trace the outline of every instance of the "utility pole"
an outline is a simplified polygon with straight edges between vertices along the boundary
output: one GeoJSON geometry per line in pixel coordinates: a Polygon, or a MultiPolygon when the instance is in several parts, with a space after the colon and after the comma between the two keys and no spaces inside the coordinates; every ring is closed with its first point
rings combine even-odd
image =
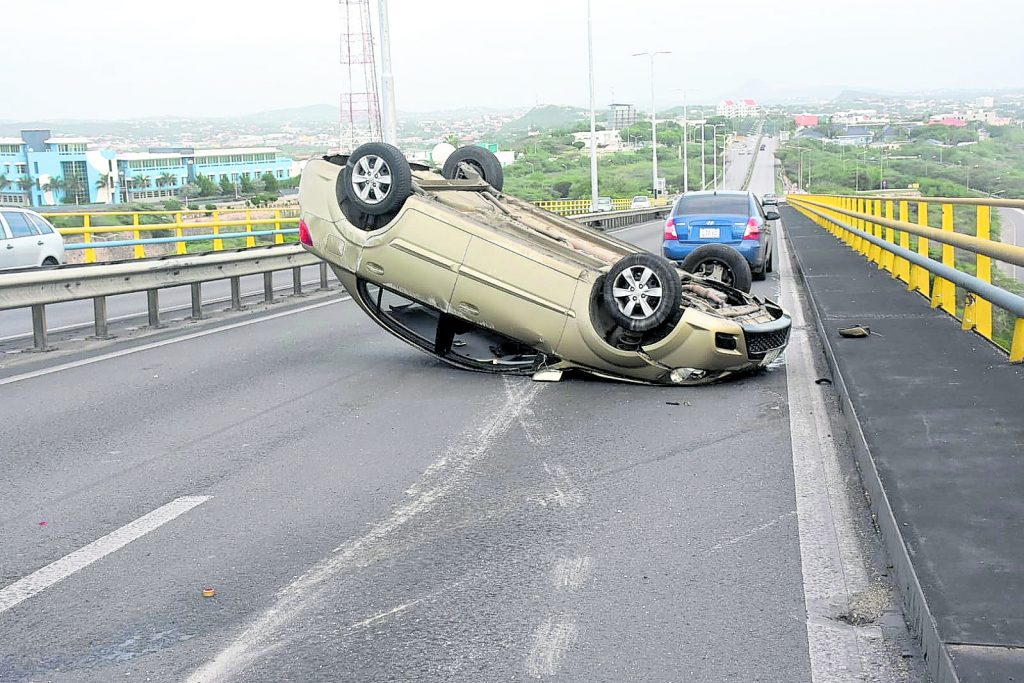
{"type": "Polygon", "coordinates": [[[654,61],[656,56],[662,54],[671,54],[671,51],[655,51],[653,52],[634,53],[633,57],[642,56],[648,56],[650,60],[651,95],[652,111],[651,115],[652,131],[652,191],[654,199],[658,197],[657,143],[656,124],[655,75],[654,61]]]}
{"type": "Polygon", "coordinates": [[[596,147],[596,123],[595,100],[595,81],[593,59],[593,40],[592,21],[591,0],[587,0],[588,44],[590,114],[590,161],[591,183],[591,211],[596,211],[599,193],[598,178],[598,169],[596,147]]]}
{"type": "Polygon", "coordinates": [[[703,112],[702,112],[701,135],[701,190],[706,189],[706,172],[705,149],[705,129],[706,123],[703,116],[703,112]]]}

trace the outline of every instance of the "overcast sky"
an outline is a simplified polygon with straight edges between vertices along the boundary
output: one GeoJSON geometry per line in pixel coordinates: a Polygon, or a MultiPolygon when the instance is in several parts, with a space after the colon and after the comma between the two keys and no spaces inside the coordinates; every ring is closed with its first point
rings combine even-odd
{"type": "MultiPolygon", "coordinates": [[[[1020,37],[1024,6],[1020,0],[988,0],[974,4],[944,0],[871,0],[768,3],[760,0],[686,2],[682,0],[593,0],[594,42],[598,106],[619,100],[650,106],[649,63],[630,54],[647,50],[673,50],[657,62],[658,107],[678,103],[682,86],[695,89],[690,102],[794,91],[819,92],[842,86],[902,91],[936,88],[988,88],[1024,86],[1024,42],[1020,37]]],[[[37,0],[3,3],[3,68],[0,72],[0,119],[107,118],[168,115],[223,116],[318,103],[338,102],[339,11],[338,0],[174,0],[170,2],[37,0]]],[[[542,103],[587,104],[586,0],[389,0],[397,106],[402,111],[427,111],[472,106],[514,107],[542,103]]]]}

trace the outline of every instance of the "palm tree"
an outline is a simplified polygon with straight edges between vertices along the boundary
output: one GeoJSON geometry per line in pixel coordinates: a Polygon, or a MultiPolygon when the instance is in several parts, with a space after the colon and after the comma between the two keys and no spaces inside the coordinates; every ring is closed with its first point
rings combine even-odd
{"type": "Polygon", "coordinates": [[[132,182],[133,190],[137,188],[141,190],[146,188],[150,185],[151,179],[149,176],[141,175],[137,175],[132,178],[132,182]]]}
{"type": "Polygon", "coordinates": [[[31,206],[33,202],[31,191],[36,185],[36,181],[29,176],[25,175],[16,182],[16,183],[21,191],[28,196],[28,204],[31,206]]]}
{"type": "Polygon", "coordinates": [[[172,187],[176,182],[176,176],[169,172],[163,172],[157,179],[157,185],[159,186],[172,187]]]}
{"type": "Polygon", "coordinates": [[[66,182],[59,176],[52,176],[42,187],[42,191],[52,193],[54,205],[55,204],[59,203],[58,196],[66,190],[66,182]]]}
{"type": "Polygon", "coordinates": [[[95,182],[95,186],[97,190],[104,189],[108,188],[110,177],[110,173],[102,173],[95,182]]]}
{"type": "Polygon", "coordinates": [[[0,192],[5,190],[12,185],[12,181],[5,176],[7,175],[0,174],[0,192]]]}

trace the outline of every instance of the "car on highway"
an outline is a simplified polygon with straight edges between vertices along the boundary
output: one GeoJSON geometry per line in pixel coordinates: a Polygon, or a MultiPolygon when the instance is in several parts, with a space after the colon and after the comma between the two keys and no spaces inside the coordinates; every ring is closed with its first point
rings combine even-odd
{"type": "Polygon", "coordinates": [[[649,197],[641,195],[632,197],[630,208],[635,210],[638,209],[645,209],[651,207],[651,202],[649,197]]]}
{"type": "Polygon", "coordinates": [[[34,211],[20,207],[0,206],[0,270],[62,265],[65,259],[64,239],[46,219],[34,211]]]}
{"type": "Polygon", "coordinates": [[[763,206],[777,206],[779,202],[778,196],[774,193],[769,192],[763,195],[761,201],[763,206]]]}
{"type": "Polygon", "coordinates": [[[593,209],[597,212],[609,212],[614,210],[612,197],[598,197],[597,201],[593,209]]]}
{"type": "Polygon", "coordinates": [[[715,190],[687,193],[675,204],[664,228],[663,253],[666,258],[679,263],[684,270],[719,280],[744,291],[749,291],[753,280],[763,280],[774,267],[774,239],[772,223],[780,218],[778,211],[764,209],[752,192],[715,190]]]}
{"type": "Polygon", "coordinates": [[[383,143],[366,143],[349,154],[312,159],[304,169],[300,186],[300,243],[328,263],[360,309],[394,336],[454,367],[485,372],[531,374],[538,380],[556,380],[569,370],[633,382],[669,385],[704,384],[764,367],[779,355],[789,340],[790,319],[777,304],[680,269],[662,257],[503,193],[501,167],[494,155],[482,147],[468,146],[455,151],[440,170],[408,162],[398,149],[383,143]]]}

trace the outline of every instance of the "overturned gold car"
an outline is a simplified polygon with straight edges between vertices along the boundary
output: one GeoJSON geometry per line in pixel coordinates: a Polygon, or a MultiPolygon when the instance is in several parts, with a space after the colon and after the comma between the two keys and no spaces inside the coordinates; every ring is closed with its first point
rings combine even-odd
{"type": "Polygon", "coordinates": [[[503,175],[497,159],[483,147],[462,147],[451,155],[440,172],[408,162],[397,148],[381,143],[368,143],[347,154],[311,160],[302,173],[300,239],[305,248],[327,262],[356,302],[376,322],[396,336],[454,366],[479,371],[533,374],[536,379],[557,379],[568,369],[621,380],[668,385],[705,384],[770,364],[788,343],[791,321],[779,306],[714,281],[679,270],[671,261],[502,193],[503,175]]]}

